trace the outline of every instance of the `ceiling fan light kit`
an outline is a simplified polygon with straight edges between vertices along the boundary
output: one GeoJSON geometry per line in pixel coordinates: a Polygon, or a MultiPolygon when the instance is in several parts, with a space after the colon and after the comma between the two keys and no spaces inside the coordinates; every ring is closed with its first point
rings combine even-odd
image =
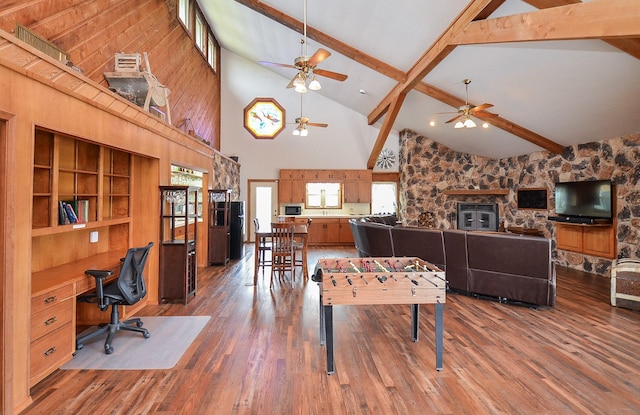
{"type": "Polygon", "coordinates": [[[307,53],[307,7],[306,0],[304,0],[303,5],[304,6],[303,13],[304,17],[303,24],[303,38],[300,40],[301,44],[301,54],[294,61],[293,65],[263,61],[259,61],[258,64],[269,66],[277,66],[297,69],[298,71],[286,88],[294,88],[297,93],[306,93],[308,89],[315,91],[321,89],[321,85],[316,76],[322,76],[339,81],[343,81],[347,79],[347,75],[326,70],[316,69],[318,65],[332,54],[325,49],[319,48],[311,57],[307,53]],[[306,83],[309,79],[311,80],[307,87],[306,83]]]}
{"type": "MultiPolygon", "coordinates": [[[[464,80],[466,95],[465,105],[458,108],[457,115],[444,123],[450,123],[456,121],[454,125],[454,129],[470,128],[474,128],[477,126],[471,117],[472,115],[481,118],[488,118],[495,117],[498,115],[486,112],[484,110],[493,106],[493,104],[486,103],[476,106],[470,105],[468,102],[468,85],[472,82],[468,79],[464,80]]],[[[483,127],[488,129],[488,123],[484,122],[483,127]]]]}

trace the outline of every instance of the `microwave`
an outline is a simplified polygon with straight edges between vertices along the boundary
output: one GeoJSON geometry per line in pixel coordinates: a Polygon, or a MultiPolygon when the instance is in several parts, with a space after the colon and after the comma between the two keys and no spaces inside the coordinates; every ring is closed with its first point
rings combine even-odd
{"type": "Polygon", "coordinates": [[[286,205],[285,208],[285,215],[301,215],[302,208],[300,207],[302,206],[290,205],[286,205]]]}

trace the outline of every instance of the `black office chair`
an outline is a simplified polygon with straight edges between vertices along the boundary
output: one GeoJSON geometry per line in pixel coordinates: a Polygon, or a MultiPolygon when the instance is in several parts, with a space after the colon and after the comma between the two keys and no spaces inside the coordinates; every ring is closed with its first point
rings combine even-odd
{"type": "Polygon", "coordinates": [[[105,278],[113,274],[112,270],[86,270],[85,274],[95,277],[96,283],[96,293],[77,297],[78,302],[96,303],[100,311],[106,311],[111,305],[111,321],[107,324],[101,324],[97,330],[76,339],[76,350],[82,349],[84,341],[108,332],[104,347],[107,354],[113,353],[112,340],[118,330],[128,330],[142,333],[145,338],[149,338],[150,334],[147,329],[142,328],[143,322],[138,318],[134,318],[124,321],[120,321],[119,312],[119,305],[133,305],[140,301],[146,294],[146,287],[143,276],[143,271],[151,248],[154,244],[150,242],[147,246],[129,249],[125,257],[121,261],[121,267],[118,279],[103,286],[105,278]]]}

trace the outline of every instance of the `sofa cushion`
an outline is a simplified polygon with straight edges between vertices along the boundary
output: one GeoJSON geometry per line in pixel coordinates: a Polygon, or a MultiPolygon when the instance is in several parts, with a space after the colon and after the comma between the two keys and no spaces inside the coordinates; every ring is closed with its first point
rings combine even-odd
{"type": "Polygon", "coordinates": [[[445,261],[443,237],[441,230],[396,226],[391,229],[391,234],[394,252],[394,256],[399,257],[417,257],[438,266],[440,269],[445,270],[445,261]]]}
{"type": "Polygon", "coordinates": [[[458,291],[469,292],[468,279],[467,251],[466,246],[467,232],[458,230],[444,230],[443,234],[445,261],[446,264],[445,273],[449,289],[458,291]]]}
{"type": "Polygon", "coordinates": [[[358,250],[360,256],[365,257],[393,257],[393,247],[390,234],[391,226],[378,223],[368,222],[361,222],[356,225],[357,236],[354,235],[354,240],[358,237],[361,244],[358,250]]]}
{"type": "Polygon", "coordinates": [[[555,305],[555,275],[551,255],[551,241],[545,238],[526,236],[507,236],[495,233],[485,233],[467,232],[468,291],[478,294],[504,298],[510,300],[542,305],[555,305]]]}

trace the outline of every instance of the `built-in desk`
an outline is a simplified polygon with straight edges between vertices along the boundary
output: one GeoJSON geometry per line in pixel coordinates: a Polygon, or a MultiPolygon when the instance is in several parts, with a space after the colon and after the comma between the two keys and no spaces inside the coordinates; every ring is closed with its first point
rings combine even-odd
{"type": "MultiPolygon", "coordinates": [[[[121,260],[126,252],[119,251],[103,253],[40,271],[32,274],[31,299],[30,386],[33,386],[72,358],[75,349],[76,325],[94,325],[109,319],[108,313],[101,312],[94,304],[76,304],[75,297],[95,289],[95,278],[85,275],[84,271],[90,269],[100,269],[115,270],[114,275],[106,281],[117,278],[121,260]]],[[[136,310],[143,306],[144,302],[134,305],[136,310]]],[[[129,313],[136,311],[129,308],[129,313]]]]}

